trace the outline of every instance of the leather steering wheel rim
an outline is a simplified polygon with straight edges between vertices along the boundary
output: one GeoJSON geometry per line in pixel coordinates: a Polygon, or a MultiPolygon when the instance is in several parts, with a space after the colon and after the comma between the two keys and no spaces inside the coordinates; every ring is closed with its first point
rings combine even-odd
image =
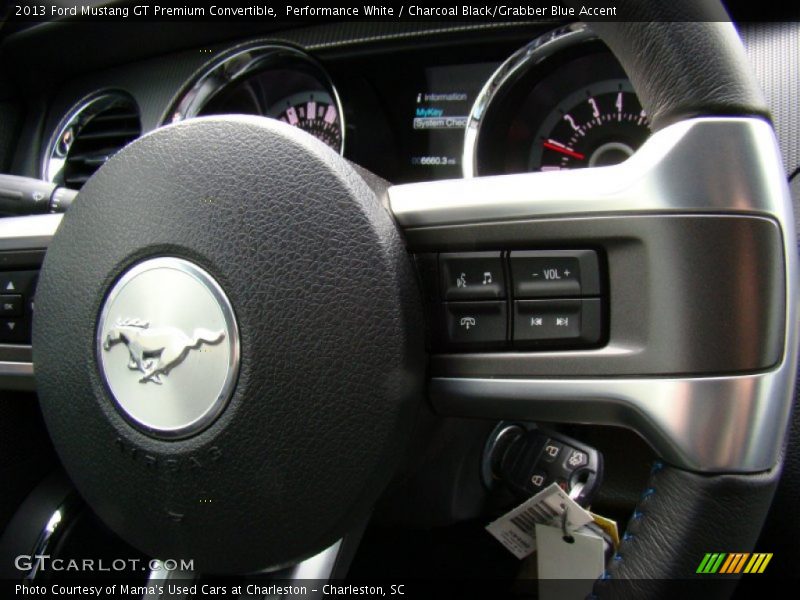
{"type": "MultiPolygon", "coordinates": [[[[763,473],[743,475],[702,475],[659,462],[653,466],[651,478],[628,524],[620,547],[595,587],[595,594],[602,597],[660,597],[668,594],[672,580],[692,577],[705,552],[749,552],[756,544],[780,475],[780,464],[763,473]]],[[[699,2],[680,0],[674,3],[623,1],[625,14],[635,14],[643,22],[593,23],[592,28],[612,50],[629,76],[656,130],[681,120],[698,116],[753,116],[769,119],[769,111],[747,62],[746,55],[732,23],[721,20],[724,10],[718,2],[699,2]]],[[[719,586],[707,590],[724,596],[733,591],[732,586],[719,586]]]]}

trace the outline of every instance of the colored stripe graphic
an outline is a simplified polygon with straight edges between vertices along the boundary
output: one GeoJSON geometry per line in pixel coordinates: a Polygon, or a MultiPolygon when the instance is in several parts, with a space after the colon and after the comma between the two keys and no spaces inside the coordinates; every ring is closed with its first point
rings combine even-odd
{"type": "Polygon", "coordinates": [[[733,573],[740,573],[745,564],[745,563],[750,555],[749,553],[742,553],[739,560],[735,566],[733,573]]]}
{"type": "Polygon", "coordinates": [[[745,562],[750,555],[749,553],[733,553],[729,555],[729,559],[720,571],[720,573],[728,574],[739,573],[741,570],[745,562]]]}
{"type": "Polygon", "coordinates": [[[719,571],[721,573],[729,573],[729,570],[736,561],[739,556],[738,554],[729,554],[719,571]]]}
{"type": "Polygon", "coordinates": [[[767,553],[763,562],[762,562],[759,570],[758,573],[763,573],[773,556],[773,553],[767,553]]]}
{"type": "Polygon", "coordinates": [[[762,553],[758,554],[754,554],[744,571],[746,573],[763,573],[766,567],[773,555],[772,553],[762,553]]]}
{"type": "Polygon", "coordinates": [[[731,570],[737,561],[739,556],[738,554],[732,553],[733,554],[728,554],[727,558],[724,562],[720,570],[720,573],[727,573],[732,572],[731,570]]]}
{"type": "Polygon", "coordinates": [[[698,567],[695,573],[702,574],[737,574],[742,573],[750,574],[763,573],[767,565],[773,557],[773,553],[706,553],[703,558],[698,567]]]}
{"type": "Polygon", "coordinates": [[[726,556],[726,553],[707,553],[696,572],[698,573],[711,574],[716,573],[726,556]]]}
{"type": "Polygon", "coordinates": [[[717,559],[714,564],[710,567],[709,573],[716,573],[721,565],[723,561],[726,556],[726,553],[720,553],[717,559]]]}
{"type": "Polygon", "coordinates": [[[705,568],[710,559],[711,555],[710,553],[706,553],[703,559],[698,567],[696,571],[696,573],[705,573],[705,568]]]}

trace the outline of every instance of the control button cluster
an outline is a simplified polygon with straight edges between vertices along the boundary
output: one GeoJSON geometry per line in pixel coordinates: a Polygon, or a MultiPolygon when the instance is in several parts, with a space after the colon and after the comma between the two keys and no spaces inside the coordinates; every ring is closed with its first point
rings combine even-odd
{"type": "Polygon", "coordinates": [[[438,326],[437,346],[441,349],[487,350],[509,348],[553,348],[594,346],[600,343],[604,331],[602,290],[598,254],[592,250],[531,251],[442,253],[438,255],[438,306],[434,319],[438,326]]]}
{"type": "Polygon", "coordinates": [[[38,271],[9,271],[0,273],[0,343],[18,343],[29,344],[31,340],[31,327],[34,304],[34,293],[37,279],[38,271]]]}

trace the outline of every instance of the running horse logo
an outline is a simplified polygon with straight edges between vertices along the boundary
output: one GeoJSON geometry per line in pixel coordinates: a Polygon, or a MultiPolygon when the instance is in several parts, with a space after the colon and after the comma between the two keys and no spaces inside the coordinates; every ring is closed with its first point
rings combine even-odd
{"type": "Polygon", "coordinates": [[[225,336],[224,331],[214,332],[203,328],[195,329],[191,336],[177,328],[169,326],[150,328],[149,323],[134,319],[119,320],[116,326],[109,330],[103,342],[103,349],[107,351],[117,343],[124,343],[127,347],[130,357],[128,367],[132,370],[137,370],[144,375],[138,381],[142,383],[152,382],[161,385],[160,377],[168,375],[170,371],[184,360],[190,350],[198,349],[202,344],[214,345],[220,342],[225,336]]]}

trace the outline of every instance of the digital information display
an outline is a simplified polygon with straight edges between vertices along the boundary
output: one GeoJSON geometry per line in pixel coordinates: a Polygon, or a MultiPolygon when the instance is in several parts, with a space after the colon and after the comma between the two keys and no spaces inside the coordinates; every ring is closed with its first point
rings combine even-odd
{"type": "Polygon", "coordinates": [[[415,180],[458,178],[462,173],[461,167],[464,133],[470,111],[477,96],[486,81],[497,67],[496,63],[480,63],[464,65],[436,66],[425,69],[426,89],[416,91],[410,123],[412,131],[410,166],[415,180]]]}

